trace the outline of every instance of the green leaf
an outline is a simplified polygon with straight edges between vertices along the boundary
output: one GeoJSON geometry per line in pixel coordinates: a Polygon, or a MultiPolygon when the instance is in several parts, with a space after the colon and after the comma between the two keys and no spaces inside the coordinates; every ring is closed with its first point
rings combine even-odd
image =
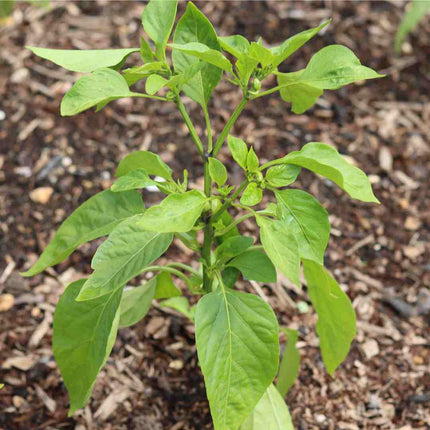
{"type": "Polygon", "coordinates": [[[168,181],[173,181],[172,176],[172,171],[168,165],[164,163],[158,155],[148,151],[135,151],[122,159],[118,166],[115,176],[120,177],[126,175],[132,171],[141,168],[146,170],[149,175],[162,177],[168,181]]]}
{"type": "Polygon", "coordinates": [[[229,135],[227,139],[228,145],[233,158],[242,168],[242,169],[246,170],[247,165],[247,161],[248,149],[246,143],[242,139],[229,135]]]}
{"type": "Polygon", "coordinates": [[[4,388],[4,384],[2,383],[0,383],[0,389],[3,389],[4,388]]]}
{"type": "Polygon", "coordinates": [[[243,85],[247,86],[249,80],[252,74],[256,68],[258,64],[258,59],[253,58],[246,54],[241,54],[238,59],[236,63],[236,69],[238,76],[241,80],[243,85]]]}
{"type": "Polygon", "coordinates": [[[272,263],[265,253],[260,250],[251,249],[242,253],[229,262],[227,266],[237,268],[243,275],[245,279],[266,283],[275,283],[277,279],[277,275],[276,270],[272,263]]]}
{"type": "Polygon", "coordinates": [[[249,57],[256,59],[261,65],[263,69],[269,66],[273,63],[274,58],[272,52],[268,49],[264,47],[260,44],[255,42],[251,42],[249,53],[249,57]]]}
{"type": "Polygon", "coordinates": [[[253,147],[250,147],[250,148],[247,155],[247,170],[250,172],[255,172],[258,170],[259,166],[259,160],[257,156],[254,151],[253,147]]]}
{"type": "Polygon", "coordinates": [[[70,71],[86,73],[95,71],[96,69],[114,67],[122,63],[131,54],[135,52],[139,52],[139,48],[91,50],[73,50],[51,49],[36,47],[31,47],[27,46],[34,54],[42,58],[50,61],[70,71]]]}
{"type": "Polygon", "coordinates": [[[242,54],[247,54],[250,48],[250,44],[246,38],[240,35],[231,35],[233,36],[219,37],[218,36],[218,40],[220,44],[222,49],[237,58],[240,58],[242,54]]]}
{"type": "Polygon", "coordinates": [[[146,39],[142,36],[141,38],[140,53],[142,59],[144,63],[150,63],[154,61],[154,58],[152,50],[149,44],[146,39]]]}
{"type": "Polygon", "coordinates": [[[225,267],[222,272],[222,277],[224,284],[227,288],[233,288],[238,279],[240,271],[233,267],[225,267]]]}
{"type": "Polygon", "coordinates": [[[224,185],[227,180],[228,177],[227,170],[223,164],[217,159],[212,157],[209,157],[209,170],[210,176],[215,183],[220,187],[224,185]]]}
{"type": "Polygon", "coordinates": [[[177,0],[151,0],[146,6],[142,15],[142,23],[144,30],[154,42],[156,49],[156,56],[161,60],[165,60],[165,51],[168,40],[174,24],[177,8],[177,0]]]}
{"type": "Polygon", "coordinates": [[[93,299],[101,296],[113,294],[117,289],[121,288],[131,279],[139,275],[149,265],[166,251],[173,239],[173,234],[147,231],[140,224],[141,215],[137,215],[123,222],[111,233],[106,241],[99,247],[92,260],[92,267],[94,271],[83,286],[77,300],[82,301],[93,299]]]}
{"type": "Polygon", "coordinates": [[[279,330],[286,335],[287,341],[281,362],[279,367],[278,380],[276,386],[283,398],[294,384],[297,378],[300,364],[300,353],[296,346],[298,338],[298,331],[284,327],[279,330]]]}
{"type": "Polygon", "coordinates": [[[263,190],[259,187],[257,183],[253,182],[252,181],[245,189],[240,199],[240,203],[244,205],[251,206],[257,205],[262,200],[263,194],[263,190]]]}
{"type": "Polygon", "coordinates": [[[109,68],[96,69],[91,75],[86,75],[77,80],[70,90],[65,95],[62,100],[60,109],[62,116],[71,116],[79,113],[99,104],[103,106],[109,102],[120,98],[137,96],[136,93],[130,91],[127,82],[121,74],[109,68]]]}
{"type": "Polygon", "coordinates": [[[42,254],[37,262],[27,271],[20,274],[23,276],[29,277],[40,273],[48,267],[56,265],[65,259],[80,245],[108,234],[121,222],[134,215],[141,213],[145,210],[141,197],[138,192],[132,191],[118,194],[107,190],[97,194],[86,201],[69,216],[62,224],[55,235],[42,254]]]}
{"type": "Polygon", "coordinates": [[[290,165],[281,165],[272,167],[267,170],[265,178],[268,184],[274,187],[284,187],[289,185],[296,181],[297,177],[301,170],[300,166],[290,165]]]}
{"type": "MultiPolygon", "coordinates": [[[[189,2],[187,6],[186,11],[177,24],[174,36],[174,43],[183,45],[189,43],[196,42],[201,43],[207,46],[211,49],[219,51],[220,49],[215,30],[209,21],[199,10],[193,3],[189,2]]],[[[222,76],[222,70],[214,65],[206,63],[200,70],[183,88],[184,93],[205,108],[213,90],[216,87],[222,76]]],[[[175,72],[181,73],[191,65],[200,61],[199,59],[178,50],[173,50],[172,57],[175,72]]]]}
{"type": "Polygon", "coordinates": [[[330,19],[319,26],[315,28],[309,29],[294,35],[286,40],[279,46],[271,48],[271,50],[274,56],[273,66],[276,67],[290,56],[299,49],[312,38],[321,30],[329,24],[331,21],[330,19]]]}
{"type": "Polygon", "coordinates": [[[184,53],[195,57],[205,62],[213,65],[223,70],[233,74],[232,65],[228,59],[217,49],[212,49],[202,43],[196,42],[192,42],[184,44],[178,44],[174,43],[169,45],[172,49],[180,51],[184,53]]]}
{"type": "Polygon", "coordinates": [[[280,394],[273,384],[270,384],[266,391],[254,409],[252,413],[241,426],[239,430],[295,430],[289,413],[288,408],[280,394]]]}
{"type": "Polygon", "coordinates": [[[262,244],[268,256],[277,269],[296,285],[300,287],[300,261],[298,245],[294,235],[289,227],[285,222],[257,216],[257,222],[260,227],[260,236],[262,244]]]}
{"type": "Polygon", "coordinates": [[[115,293],[109,296],[104,296],[87,302],[79,302],[75,300],[84,284],[84,279],[70,284],[66,289],[60,299],[55,311],[53,327],[53,353],[68,391],[70,399],[69,417],[77,410],[83,408],[91,395],[92,388],[98,373],[104,365],[113,346],[118,328],[119,316],[118,308],[121,300],[122,290],[118,289],[115,293]]]}
{"type": "Polygon", "coordinates": [[[193,190],[182,194],[171,194],[164,199],[161,203],[148,209],[139,220],[139,225],[149,231],[161,232],[165,233],[170,232],[186,232],[190,231],[201,214],[208,199],[197,190],[193,190]]]}
{"type": "Polygon", "coordinates": [[[161,62],[151,62],[140,66],[137,66],[123,70],[123,76],[129,86],[133,85],[140,80],[146,78],[152,74],[161,73],[165,73],[165,65],[161,62]]]}
{"type": "Polygon", "coordinates": [[[373,79],[383,77],[373,70],[367,67],[361,65],[359,60],[352,51],[341,45],[330,45],[315,53],[305,69],[291,73],[277,73],[278,77],[278,85],[282,86],[279,91],[282,98],[286,101],[292,103],[292,109],[294,113],[302,113],[311,107],[322,93],[324,89],[333,90],[360,80],[373,79]]]}
{"type": "Polygon", "coordinates": [[[304,273],[308,287],[308,293],[311,301],[318,315],[318,319],[316,327],[320,342],[320,347],[324,363],[329,374],[333,376],[335,370],[347,355],[352,341],[356,333],[356,318],[354,310],[348,297],[342,290],[338,284],[324,268],[323,266],[310,260],[303,259],[304,273]]]}
{"type": "Polygon", "coordinates": [[[163,301],[158,305],[161,307],[167,307],[175,310],[180,313],[184,315],[192,321],[194,321],[195,307],[190,307],[188,299],[182,296],[180,297],[173,297],[163,301]]]}
{"type": "MultiPolygon", "coordinates": [[[[227,212],[229,211],[224,211],[222,215],[220,220],[217,221],[216,225],[214,225],[216,231],[217,230],[222,229],[230,225],[234,220],[232,216],[227,212]]],[[[234,226],[228,231],[222,235],[218,236],[215,237],[215,243],[218,245],[226,240],[231,237],[239,235],[238,227],[234,226]]]]}
{"type": "Polygon", "coordinates": [[[120,307],[120,316],[119,327],[128,327],[134,325],[143,318],[148,313],[155,295],[156,283],[156,277],[146,283],[137,287],[125,290],[122,297],[120,307]]]}
{"type": "Polygon", "coordinates": [[[201,70],[205,63],[203,62],[199,62],[190,65],[186,68],[179,74],[175,75],[169,79],[166,83],[166,87],[170,88],[170,89],[178,92],[182,90],[183,86],[186,84],[201,70]]]}
{"type": "Polygon", "coordinates": [[[168,81],[168,80],[157,74],[151,74],[147,79],[145,85],[145,90],[149,95],[153,95],[157,93],[160,89],[164,87],[168,81]]]}
{"type": "Polygon", "coordinates": [[[125,175],[121,176],[111,187],[111,191],[116,192],[121,192],[138,189],[145,188],[151,186],[157,186],[157,182],[150,179],[145,169],[137,169],[131,171],[125,175]]]}
{"type": "Polygon", "coordinates": [[[173,297],[181,296],[181,291],[173,282],[171,274],[169,272],[163,271],[156,276],[156,284],[155,299],[167,299],[173,297]]]}
{"type": "Polygon", "coordinates": [[[399,26],[396,33],[395,42],[395,50],[398,55],[401,51],[401,46],[407,34],[411,32],[414,28],[421,20],[430,10],[430,0],[413,0],[409,4],[409,10],[405,13],[399,26]]]}
{"type": "Polygon", "coordinates": [[[371,185],[365,173],[358,168],[350,164],[340,155],[336,149],[326,144],[318,142],[312,142],[307,144],[299,151],[294,151],[282,158],[273,162],[275,164],[292,164],[306,168],[333,181],[353,198],[366,202],[379,202],[373,193],[371,185]]]}
{"type": "Polygon", "coordinates": [[[301,257],[323,264],[325,250],[327,246],[330,234],[330,225],[327,211],[321,205],[313,196],[301,190],[291,189],[286,190],[274,192],[275,193],[281,212],[282,218],[292,230],[298,243],[301,257]]]}
{"type": "Polygon", "coordinates": [[[242,253],[248,249],[252,245],[254,240],[252,237],[244,236],[234,236],[227,239],[220,245],[216,248],[215,252],[215,256],[219,264],[223,264],[234,257],[242,253]]]}
{"type": "Polygon", "coordinates": [[[198,303],[195,316],[196,332],[196,342],[199,360],[205,380],[207,394],[215,429],[220,430],[236,429],[251,412],[277,373],[279,350],[277,319],[269,305],[257,296],[221,287],[217,290],[202,297],[198,303]]]}

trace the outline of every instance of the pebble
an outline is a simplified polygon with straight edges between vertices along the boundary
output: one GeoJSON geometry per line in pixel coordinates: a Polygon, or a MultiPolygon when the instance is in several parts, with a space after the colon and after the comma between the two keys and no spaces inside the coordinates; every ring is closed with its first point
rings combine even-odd
{"type": "Polygon", "coordinates": [[[5,312],[11,309],[14,305],[14,296],[11,294],[2,294],[4,295],[0,295],[0,312],[5,312]]]}
{"type": "Polygon", "coordinates": [[[4,111],[0,110],[0,121],[2,121],[6,119],[6,115],[4,111]]]}
{"type": "Polygon", "coordinates": [[[44,204],[48,203],[53,193],[54,189],[51,187],[39,187],[30,192],[30,197],[34,202],[44,204]]]}
{"type": "Polygon", "coordinates": [[[379,354],[379,346],[376,340],[372,339],[369,339],[361,345],[361,349],[363,354],[366,359],[370,359],[379,354]]]}

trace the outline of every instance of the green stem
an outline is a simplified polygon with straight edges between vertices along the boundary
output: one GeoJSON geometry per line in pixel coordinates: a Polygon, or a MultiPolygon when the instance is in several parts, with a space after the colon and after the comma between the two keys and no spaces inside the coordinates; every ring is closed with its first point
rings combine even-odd
{"type": "Polygon", "coordinates": [[[179,97],[176,99],[176,103],[181,114],[193,139],[197,147],[202,158],[204,159],[204,152],[203,145],[200,139],[190,118],[180,98],[179,97]]]}
{"type": "Polygon", "coordinates": [[[204,114],[206,125],[208,138],[207,153],[210,154],[211,154],[213,147],[212,132],[210,120],[208,110],[206,106],[202,109],[204,110],[204,114]]]}
{"type": "Polygon", "coordinates": [[[132,97],[147,98],[163,101],[168,101],[168,99],[167,98],[158,96],[145,94],[141,93],[134,93],[133,92],[132,97]]]}
{"type": "Polygon", "coordinates": [[[244,215],[243,215],[235,220],[230,224],[224,228],[220,230],[216,231],[215,236],[221,236],[227,233],[228,232],[237,225],[245,220],[254,216],[254,214],[252,213],[248,213],[244,215]]]}
{"type": "Polygon", "coordinates": [[[220,134],[214,146],[213,156],[216,156],[221,148],[231,128],[238,118],[245,107],[248,101],[247,95],[245,95],[241,102],[236,108],[231,117],[220,134]]]}
{"type": "Polygon", "coordinates": [[[169,263],[167,267],[175,267],[188,271],[193,274],[200,277],[201,275],[198,271],[192,268],[192,267],[182,263],[177,263],[173,262],[175,263],[169,263]]]}
{"type": "Polygon", "coordinates": [[[245,180],[235,191],[229,198],[228,197],[219,209],[218,209],[212,217],[212,223],[214,223],[219,220],[223,213],[236,199],[247,185],[249,184],[248,180],[245,180]]]}
{"type": "Polygon", "coordinates": [[[158,272],[163,271],[168,272],[182,279],[187,285],[190,289],[194,289],[190,281],[187,276],[178,270],[175,269],[171,267],[166,266],[152,265],[154,266],[149,266],[142,270],[142,273],[158,271],[158,272]]]}

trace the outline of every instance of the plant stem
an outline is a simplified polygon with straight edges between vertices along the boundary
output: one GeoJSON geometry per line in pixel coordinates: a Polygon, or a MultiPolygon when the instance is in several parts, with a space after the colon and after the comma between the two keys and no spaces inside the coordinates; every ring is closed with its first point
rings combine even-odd
{"type": "Polygon", "coordinates": [[[212,223],[214,223],[219,220],[223,213],[235,200],[243,190],[248,184],[248,180],[245,180],[235,191],[229,198],[228,197],[219,209],[218,209],[212,217],[212,223]]]}
{"type": "Polygon", "coordinates": [[[248,97],[249,96],[245,95],[241,102],[236,108],[231,117],[220,134],[214,146],[213,156],[216,156],[221,148],[231,128],[245,107],[248,101],[248,97]]]}
{"type": "Polygon", "coordinates": [[[152,265],[154,266],[149,266],[144,269],[141,273],[156,271],[161,272],[163,271],[168,272],[182,279],[187,285],[190,289],[194,289],[190,281],[185,274],[171,267],[166,266],[152,265]]]}
{"type": "Polygon", "coordinates": [[[203,145],[200,139],[190,118],[181,99],[179,97],[176,99],[176,103],[181,114],[193,139],[197,147],[202,158],[203,160],[205,157],[204,152],[203,145]]]}
{"type": "Polygon", "coordinates": [[[169,263],[167,267],[175,267],[188,271],[193,274],[200,277],[201,275],[198,271],[192,268],[192,267],[182,263],[177,263],[173,262],[175,263],[169,263]]]}
{"type": "Polygon", "coordinates": [[[220,230],[216,231],[215,236],[221,236],[225,234],[231,230],[234,227],[245,220],[249,218],[254,216],[254,214],[252,213],[248,213],[236,219],[230,224],[224,228],[220,230]]]}
{"type": "Polygon", "coordinates": [[[210,154],[211,154],[213,148],[212,133],[211,125],[208,110],[206,106],[205,106],[203,110],[204,110],[204,115],[206,123],[207,132],[208,138],[207,153],[210,154]]]}

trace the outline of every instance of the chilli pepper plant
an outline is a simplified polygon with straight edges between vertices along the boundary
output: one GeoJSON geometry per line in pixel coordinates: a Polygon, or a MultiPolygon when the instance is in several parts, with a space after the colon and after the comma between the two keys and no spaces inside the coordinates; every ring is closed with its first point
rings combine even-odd
{"type": "Polygon", "coordinates": [[[111,351],[119,328],[134,325],[146,315],[154,299],[162,301],[158,305],[174,308],[194,322],[198,359],[203,375],[215,430],[258,429],[292,429],[292,424],[283,396],[294,381],[299,360],[295,331],[281,328],[289,340],[280,366],[279,326],[273,310],[260,296],[240,291],[234,287],[239,278],[264,283],[276,283],[278,271],[299,287],[302,267],[310,301],[318,314],[317,330],[323,361],[331,376],[347,354],[356,331],[355,313],[349,299],[322,264],[330,230],[328,214],[322,205],[307,192],[292,187],[302,169],[307,169],[332,181],[353,198],[365,202],[378,202],[363,171],[347,162],[331,145],[313,141],[281,158],[261,164],[254,148],[230,132],[243,109],[254,100],[277,92],[298,115],[312,107],[325,90],[333,90],[354,82],[382,76],[362,64],[352,51],[341,45],[330,45],[315,53],[304,69],[282,74],[277,68],[330,22],[296,34],[278,46],[268,47],[260,40],[251,42],[241,35],[219,37],[210,22],[193,3],[188,3],[173,32],[173,42],[169,43],[176,16],[177,1],[151,0],[144,9],[142,23],[146,35],[137,48],[102,50],[62,50],[31,47],[32,52],[71,71],[83,73],[61,101],[61,115],[72,116],[93,107],[100,110],[111,101],[126,97],[140,97],[176,105],[189,131],[190,144],[195,143],[204,167],[204,190],[189,189],[186,170],[181,179],[175,179],[169,166],[156,154],[149,151],[136,151],[120,160],[112,187],[89,198],[65,220],[36,263],[22,275],[33,276],[64,260],[81,244],[108,235],[94,254],[91,275],[69,285],[59,301],[54,318],[53,351],[70,398],[70,414],[84,407],[90,396],[96,378],[111,351]],[[223,76],[242,93],[242,99],[218,135],[213,135],[208,108],[212,93],[223,76]],[[168,249],[175,237],[195,253],[200,268],[174,262],[162,266],[156,262],[168,249]],[[226,141],[233,159],[243,171],[244,181],[236,187],[231,184],[226,167],[217,157],[226,141]],[[204,136],[198,133],[183,103],[184,95],[199,104],[207,127],[204,136]],[[138,189],[155,186],[165,197],[159,204],[146,208],[138,189]],[[260,246],[253,237],[239,235],[238,225],[247,218],[254,218],[259,232],[260,246]],[[173,282],[174,278],[182,280],[197,299],[197,305],[192,307],[173,282]],[[147,283],[134,288],[126,287],[128,281],[145,272],[155,274],[147,283]],[[124,69],[127,56],[139,53],[144,64],[124,69]],[[274,201],[263,208],[259,205],[265,190],[274,196],[274,201]],[[268,90],[265,81],[272,74],[278,82],[268,90]],[[145,79],[145,92],[138,92],[132,86],[145,79]]]}

